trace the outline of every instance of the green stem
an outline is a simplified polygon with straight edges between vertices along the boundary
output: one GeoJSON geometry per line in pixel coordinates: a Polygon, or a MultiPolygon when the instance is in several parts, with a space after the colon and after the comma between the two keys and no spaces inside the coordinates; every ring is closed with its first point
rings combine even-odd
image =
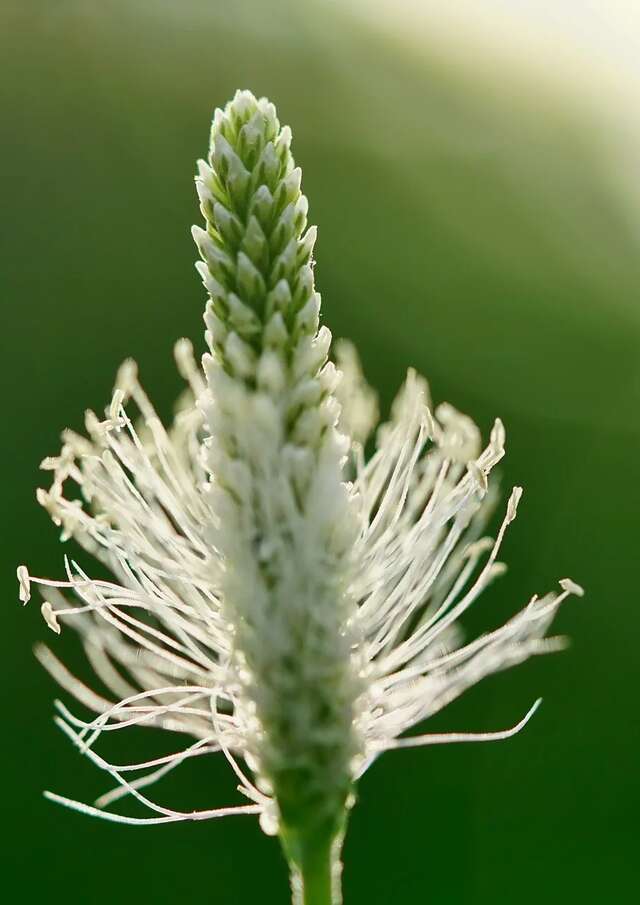
{"type": "Polygon", "coordinates": [[[335,884],[339,885],[339,877],[334,877],[333,852],[333,846],[329,844],[308,854],[310,855],[304,858],[301,868],[302,894],[302,905],[338,905],[341,901],[340,889],[334,889],[335,884]]]}
{"type": "Polygon", "coordinates": [[[293,905],[342,905],[340,852],[343,838],[339,837],[332,841],[322,842],[303,848],[298,859],[290,861],[293,905]]]}

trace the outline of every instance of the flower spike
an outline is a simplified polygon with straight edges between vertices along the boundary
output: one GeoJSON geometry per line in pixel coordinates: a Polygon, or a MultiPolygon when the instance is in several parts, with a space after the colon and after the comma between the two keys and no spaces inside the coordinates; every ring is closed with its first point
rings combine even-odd
{"type": "Polygon", "coordinates": [[[405,735],[485,676],[562,646],[564,640],[545,637],[557,610],[567,595],[584,593],[570,578],[560,581],[561,592],[534,598],[504,625],[463,644],[458,620],[505,567],[498,559],[507,528],[515,519],[523,489],[513,488],[495,541],[483,535],[498,498],[491,472],[504,455],[505,429],[498,419],[484,448],[476,424],[447,403],[432,409],[427,381],[410,371],[367,460],[363,451],[377,419],[377,404],[351,344],[338,344],[331,361],[331,332],[319,323],[320,297],[314,286],[315,227],[307,225],[308,205],[291,152],[291,130],[281,126],[272,103],[243,90],[214,115],[208,159],[199,163],[195,184],[205,225],[192,228],[201,259],[196,265],[209,296],[205,314],[207,352],[199,364],[187,339],[176,344],[176,364],[186,383],[171,424],[164,427],[139,380],[134,361],[123,363],[103,417],[87,412],[85,438],[65,430],[61,453],[42,462],[53,483],[37,495],[66,540],[72,537],[114,577],[94,580],[80,563],[66,558],[64,580],[35,578],[24,565],[17,569],[20,601],[28,604],[34,584],[43,595],[42,614],[52,632],[74,626],[106,698],[70,673],[50,650],[40,645],[35,654],[61,686],[96,716],[82,720],[59,702],[56,723],[78,750],[117,783],[91,806],[48,792],[48,798],[80,812],[128,824],[156,824],[240,814],[257,814],[265,832],[279,835],[291,867],[295,903],[339,902],[339,852],[357,780],[381,752],[399,747],[507,739],[525,727],[540,701],[513,728],[492,733],[405,735]],[[193,758],[217,753],[225,755],[247,804],[196,811],[167,809],[141,792],[193,758]],[[151,725],[188,738],[182,749],[137,764],[113,765],[96,751],[105,733],[151,725]],[[106,809],[127,796],[154,813],[148,817],[125,817],[106,809]]]}

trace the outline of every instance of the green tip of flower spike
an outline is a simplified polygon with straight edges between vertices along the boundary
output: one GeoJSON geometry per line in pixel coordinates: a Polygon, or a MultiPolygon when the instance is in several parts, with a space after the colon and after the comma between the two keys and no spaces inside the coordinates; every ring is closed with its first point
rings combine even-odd
{"type": "Polygon", "coordinates": [[[214,111],[208,162],[199,161],[196,183],[206,229],[193,227],[193,235],[203,261],[197,266],[212,300],[207,320],[214,346],[227,371],[248,378],[253,377],[252,354],[272,345],[278,348],[294,346],[301,334],[314,335],[318,326],[319,299],[314,291],[312,257],[316,234],[315,226],[306,231],[308,203],[300,189],[302,172],[295,165],[290,149],[291,130],[280,126],[273,103],[240,90],[225,108],[214,111]]]}

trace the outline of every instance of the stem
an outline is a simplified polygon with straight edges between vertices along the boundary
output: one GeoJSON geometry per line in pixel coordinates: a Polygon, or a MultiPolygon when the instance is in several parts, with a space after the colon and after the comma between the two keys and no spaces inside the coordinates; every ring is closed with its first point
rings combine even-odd
{"type": "Polygon", "coordinates": [[[293,905],[342,905],[340,852],[343,838],[339,837],[331,841],[306,847],[298,863],[291,865],[291,881],[293,896],[293,905]]]}
{"type": "Polygon", "coordinates": [[[334,885],[340,886],[340,879],[338,875],[335,879],[338,883],[334,884],[333,855],[333,845],[327,845],[323,850],[314,852],[303,862],[301,875],[303,896],[302,901],[303,905],[338,905],[341,901],[340,889],[335,889],[334,885]]]}

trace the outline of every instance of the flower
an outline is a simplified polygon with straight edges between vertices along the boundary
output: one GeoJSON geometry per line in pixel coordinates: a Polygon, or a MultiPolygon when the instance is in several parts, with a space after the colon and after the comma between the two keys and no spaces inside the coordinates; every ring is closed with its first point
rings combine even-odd
{"type": "Polygon", "coordinates": [[[374,454],[365,462],[363,448],[377,418],[377,405],[351,345],[337,345],[335,365],[329,358],[331,335],[319,322],[320,301],[313,279],[314,226],[307,228],[307,203],[290,150],[291,130],[280,127],[273,104],[240,91],[225,109],[214,113],[209,161],[200,161],[196,183],[206,227],[192,230],[202,259],[197,266],[210,297],[205,315],[208,350],[200,367],[187,340],[178,342],[175,359],[187,386],[170,427],[164,427],[140,384],[134,362],[124,362],[103,420],[88,412],[85,438],[66,430],[61,454],[42,463],[53,475],[52,488],[37,495],[66,539],[72,537],[111,571],[114,580],[92,579],[77,560],[65,560],[66,580],[35,579],[23,565],[17,571],[24,604],[34,583],[43,591],[42,615],[54,633],[67,623],[76,627],[95,673],[113,697],[107,700],[70,674],[49,649],[39,646],[37,656],[59,683],[98,716],[82,721],[59,702],[57,723],[85,755],[117,782],[116,787],[90,806],[47,792],[48,797],[81,811],[126,823],[160,823],[237,814],[258,814],[264,831],[280,835],[288,857],[303,874],[310,850],[339,841],[358,776],[386,749],[442,742],[506,737],[521,729],[536,707],[513,729],[491,734],[405,736],[405,732],[440,710],[480,678],[563,644],[544,636],[563,599],[582,590],[566,578],[559,592],[535,598],[505,625],[464,644],[457,621],[504,566],[496,559],[508,524],[514,520],[522,490],[514,487],[495,541],[481,536],[496,499],[488,475],[504,454],[504,426],[497,420],[484,450],[475,424],[448,404],[432,409],[426,382],[411,370],[386,423],[377,430],[374,454]],[[189,758],[222,751],[237,776],[248,803],[187,813],[165,808],[141,791],[189,758]],[[138,764],[112,765],[95,751],[102,734],[131,726],[158,726],[195,740],[177,752],[138,764]],[[155,812],[147,818],[126,817],[105,808],[129,794],[155,812]]]}

